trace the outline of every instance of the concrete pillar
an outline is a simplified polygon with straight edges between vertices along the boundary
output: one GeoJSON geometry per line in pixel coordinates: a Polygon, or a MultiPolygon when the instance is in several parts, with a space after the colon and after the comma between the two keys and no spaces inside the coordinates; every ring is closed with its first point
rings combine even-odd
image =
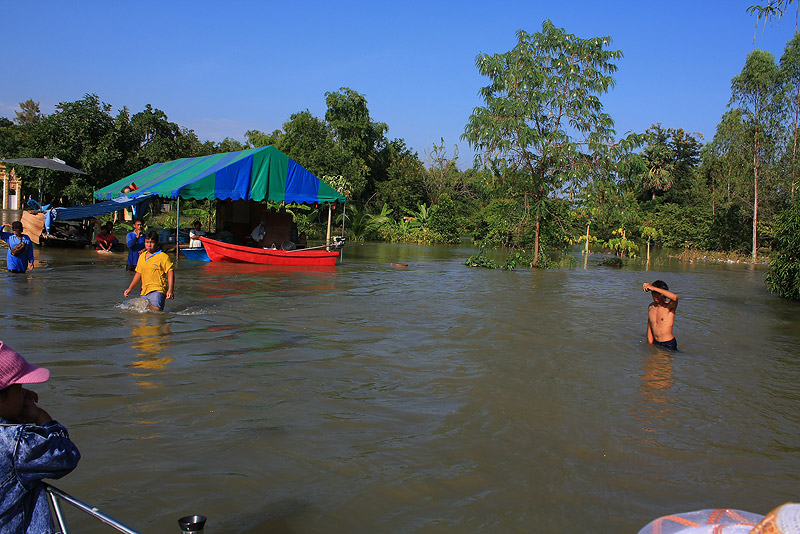
{"type": "Polygon", "coordinates": [[[2,209],[8,209],[8,175],[4,164],[0,163],[0,178],[2,178],[3,186],[2,184],[3,191],[2,198],[3,196],[2,205],[2,209]]]}

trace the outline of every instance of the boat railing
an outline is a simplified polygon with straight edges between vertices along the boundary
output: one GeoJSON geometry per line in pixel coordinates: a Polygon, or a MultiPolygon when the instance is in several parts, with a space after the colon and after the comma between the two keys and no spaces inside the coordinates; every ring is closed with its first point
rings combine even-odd
{"type": "Polygon", "coordinates": [[[55,517],[60,534],[69,534],[64,515],[60,505],[60,500],[68,503],[120,532],[128,534],[141,534],[141,533],[123,524],[104,513],[97,508],[81,501],[62,491],[50,485],[45,483],[45,489],[55,517]]]}

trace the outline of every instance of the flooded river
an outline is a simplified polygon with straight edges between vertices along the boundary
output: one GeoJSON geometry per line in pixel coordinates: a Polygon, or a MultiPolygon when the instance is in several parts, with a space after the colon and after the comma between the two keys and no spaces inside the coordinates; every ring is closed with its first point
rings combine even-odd
{"type": "MultiPolygon", "coordinates": [[[[800,499],[800,305],[770,296],[763,287],[764,267],[681,263],[662,255],[649,268],[633,261],[620,271],[596,266],[599,256],[565,269],[503,272],[464,267],[472,247],[424,247],[378,244],[345,248],[344,262],[329,270],[291,270],[249,265],[179,262],[176,273],[176,296],[163,313],[138,313],[121,295],[129,283],[124,254],[105,256],[89,250],[36,249],[47,265],[22,276],[1,272],[2,339],[33,362],[51,368],[52,380],[38,387],[40,405],[69,428],[84,457],[75,472],[54,484],[142,532],[178,533],[177,518],[194,512],[209,516],[206,534],[401,532],[634,532],[658,515],[704,508],[731,507],[763,514],[786,501],[800,499]],[[660,277],[680,296],[675,332],[681,351],[673,355],[647,346],[644,334],[648,296],[640,286],[660,277]]],[[[68,524],[77,533],[106,533],[109,529],[68,508],[68,524]]]]}

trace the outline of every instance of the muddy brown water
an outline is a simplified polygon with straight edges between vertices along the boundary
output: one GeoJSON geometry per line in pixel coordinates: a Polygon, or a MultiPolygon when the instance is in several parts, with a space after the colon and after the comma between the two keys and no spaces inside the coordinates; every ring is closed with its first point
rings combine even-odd
{"type": "MultiPolygon", "coordinates": [[[[125,255],[101,255],[89,250],[36,249],[45,266],[23,276],[1,272],[2,340],[53,372],[50,382],[37,387],[41,405],[69,428],[84,457],[77,470],[53,484],[142,532],[178,532],[177,517],[197,513],[209,516],[206,533],[427,532],[634,532],[661,514],[725,506],[761,513],[798,496],[800,468],[800,305],[770,296],[763,287],[764,266],[685,264],[660,255],[650,266],[631,261],[621,270],[597,267],[598,255],[585,266],[577,253],[575,266],[548,270],[494,271],[463,266],[472,246],[429,247],[377,244],[345,248],[344,262],[331,269],[304,270],[178,261],[176,296],[163,313],[141,313],[121,295],[131,278],[124,270],[125,255]],[[671,354],[649,347],[644,338],[647,296],[640,284],[661,277],[681,298],[675,330],[681,352],[671,354]]],[[[109,529],[67,508],[68,524],[74,532],[107,533],[109,529]]]]}

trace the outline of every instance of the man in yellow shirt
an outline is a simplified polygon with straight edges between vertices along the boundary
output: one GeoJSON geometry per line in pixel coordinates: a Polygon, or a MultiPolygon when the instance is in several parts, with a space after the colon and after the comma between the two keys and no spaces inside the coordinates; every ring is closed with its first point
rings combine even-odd
{"type": "Polygon", "coordinates": [[[148,301],[151,309],[155,311],[163,311],[165,299],[174,299],[174,273],[173,264],[168,255],[159,248],[159,236],[157,232],[151,230],[145,237],[145,250],[139,257],[134,276],[129,286],[124,292],[125,298],[141,280],[142,286],[141,297],[148,301]]]}

